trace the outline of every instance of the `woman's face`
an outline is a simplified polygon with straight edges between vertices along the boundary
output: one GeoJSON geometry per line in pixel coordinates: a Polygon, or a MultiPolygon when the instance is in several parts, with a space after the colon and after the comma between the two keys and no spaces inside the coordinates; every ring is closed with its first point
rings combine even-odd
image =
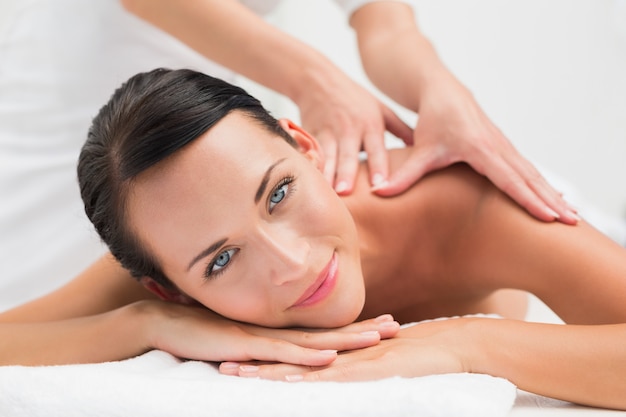
{"type": "Polygon", "coordinates": [[[129,198],[129,223],[140,240],[157,259],[165,273],[182,292],[223,316],[236,320],[274,327],[308,326],[313,327],[334,327],[344,325],[356,319],[363,306],[365,294],[355,225],[346,207],[325,180],[319,169],[323,162],[316,143],[308,134],[284,119],[280,124],[299,142],[300,150],[296,149],[242,113],[233,112],[203,135],[177,153],[141,174],[133,185],[129,198]]]}

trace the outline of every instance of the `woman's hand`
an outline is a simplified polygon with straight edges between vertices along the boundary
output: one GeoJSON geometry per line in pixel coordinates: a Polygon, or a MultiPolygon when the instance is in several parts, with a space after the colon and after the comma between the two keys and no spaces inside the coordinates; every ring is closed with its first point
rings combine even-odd
{"type": "Polygon", "coordinates": [[[351,381],[380,379],[394,376],[413,377],[433,374],[469,372],[468,356],[472,350],[468,342],[468,332],[464,330],[469,322],[474,319],[460,318],[422,323],[400,330],[396,337],[382,341],[377,345],[341,353],[335,361],[326,366],[318,367],[310,367],[285,364],[271,364],[255,362],[238,363],[228,362],[220,365],[220,372],[229,375],[247,377],[258,377],[266,379],[296,381],[351,381]]]}
{"type": "Polygon", "coordinates": [[[283,364],[245,363],[222,363],[219,372],[229,375],[288,381],[351,381],[380,379],[397,376],[412,377],[434,374],[471,372],[501,377],[509,380],[520,389],[541,395],[590,406],[626,410],[626,401],[623,395],[625,388],[626,352],[616,347],[624,346],[626,324],[592,325],[568,325],[537,323],[496,318],[465,317],[427,322],[401,329],[397,336],[373,346],[340,354],[335,361],[326,366],[312,367],[283,364]]]}
{"type": "Polygon", "coordinates": [[[149,347],[166,351],[181,358],[210,361],[245,361],[258,360],[314,366],[327,365],[336,359],[338,350],[358,349],[375,345],[385,338],[393,337],[399,329],[399,324],[389,315],[385,315],[337,329],[326,330],[284,329],[272,329],[228,320],[204,308],[187,306],[157,301],[148,301],[139,303],[148,317],[147,335],[149,347]]]}

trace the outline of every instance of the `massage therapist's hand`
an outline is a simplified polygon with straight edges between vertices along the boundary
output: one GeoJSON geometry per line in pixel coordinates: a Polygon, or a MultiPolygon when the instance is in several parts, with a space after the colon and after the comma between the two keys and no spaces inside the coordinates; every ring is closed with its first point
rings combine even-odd
{"type": "Polygon", "coordinates": [[[370,183],[374,184],[388,178],[388,157],[384,141],[384,132],[388,131],[402,140],[409,146],[412,142],[412,129],[407,125],[390,109],[373,95],[340,71],[331,69],[320,80],[320,84],[313,87],[309,84],[299,92],[296,102],[300,110],[302,126],[318,140],[322,148],[325,162],[324,169],[324,176],[340,195],[350,194],[353,189],[359,164],[359,152],[364,149],[368,155],[370,183]]]}
{"type": "Polygon", "coordinates": [[[471,370],[468,358],[471,353],[478,350],[472,348],[472,332],[467,325],[477,319],[459,318],[424,323],[401,329],[396,337],[382,341],[377,345],[361,349],[341,353],[335,361],[326,366],[314,368],[287,364],[271,364],[256,362],[249,362],[236,364],[230,363],[220,366],[220,372],[235,376],[250,377],[297,382],[298,381],[352,381],[380,379],[395,376],[412,377],[436,374],[467,372],[471,370]]]}
{"type": "Polygon", "coordinates": [[[354,324],[330,331],[266,328],[228,320],[205,308],[158,301],[138,302],[148,318],[146,329],[149,347],[166,351],[181,358],[211,361],[242,361],[259,360],[317,366],[326,365],[336,359],[338,350],[357,349],[378,344],[382,338],[394,337],[400,326],[388,315],[354,324]]]}
{"type": "Polygon", "coordinates": [[[399,2],[370,2],[360,8],[352,15],[350,23],[355,30],[364,69],[369,78],[378,89],[399,104],[420,116],[413,134],[414,147],[412,156],[390,176],[387,182],[374,189],[379,195],[390,196],[401,193],[427,173],[463,160],[488,179],[536,217],[545,221],[552,221],[557,218],[564,223],[576,223],[577,218],[554,189],[546,182],[531,164],[521,157],[507,139],[482,111],[471,94],[443,64],[429,40],[419,30],[413,9],[409,5],[399,2]]]}
{"type": "Polygon", "coordinates": [[[420,99],[419,120],[413,134],[414,140],[414,149],[409,159],[390,177],[389,181],[375,190],[378,195],[391,196],[404,191],[428,172],[445,167],[460,161],[465,161],[479,173],[487,177],[499,188],[539,220],[548,221],[558,220],[567,224],[576,224],[578,216],[566,203],[558,192],[552,188],[531,163],[522,157],[503,134],[490,120],[478,105],[469,91],[451,76],[444,82],[430,84],[420,99]]]}

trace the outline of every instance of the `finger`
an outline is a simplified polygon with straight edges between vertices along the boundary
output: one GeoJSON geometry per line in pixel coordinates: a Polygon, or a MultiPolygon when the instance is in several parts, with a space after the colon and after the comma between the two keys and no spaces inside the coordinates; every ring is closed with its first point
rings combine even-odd
{"type": "Polygon", "coordinates": [[[336,171],[335,186],[335,191],[340,195],[346,195],[352,192],[359,164],[359,152],[361,144],[361,137],[357,134],[352,134],[339,139],[336,171]]]}
{"type": "Polygon", "coordinates": [[[303,347],[284,340],[276,339],[270,339],[263,337],[259,337],[246,343],[243,352],[239,355],[231,355],[231,357],[222,359],[229,361],[243,361],[256,360],[304,365],[317,366],[327,365],[335,360],[337,356],[337,350],[333,349],[320,350],[303,347]]]}
{"type": "Polygon", "coordinates": [[[550,186],[544,178],[539,175],[531,179],[527,179],[526,182],[529,186],[538,196],[545,206],[550,208],[558,214],[557,220],[565,224],[575,225],[580,219],[576,212],[570,208],[560,194],[550,186]]]}
{"type": "Polygon", "coordinates": [[[332,135],[326,132],[321,132],[316,135],[316,138],[320,144],[324,157],[324,163],[323,174],[326,180],[332,185],[334,184],[337,161],[337,144],[332,135]]]}
{"type": "Polygon", "coordinates": [[[364,146],[368,156],[368,161],[370,184],[374,186],[382,184],[388,178],[388,154],[384,142],[384,132],[380,131],[374,131],[366,133],[364,140],[364,146]]]}
{"type": "MultiPolygon", "coordinates": [[[[497,187],[537,219],[548,222],[559,219],[561,215],[545,202],[558,198],[558,194],[555,190],[553,198],[549,195],[550,191],[541,189],[540,182],[542,178],[538,171],[518,154],[512,146],[507,148],[503,156],[493,152],[484,152],[476,154],[477,158],[468,161],[476,171],[484,175],[497,187]],[[512,162],[504,158],[508,155],[512,162]],[[509,155],[514,155],[512,159],[509,155]]],[[[502,142],[508,145],[508,140],[502,142]]]]}
{"type": "Polygon", "coordinates": [[[287,381],[286,376],[297,374],[301,374],[322,368],[287,364],[270,364],[242,363],[240,364],[232,364],[222,372],[222,368],[220,365],[220,372],[229,375],[251,378],[258,378],[270,380],[287,381]]]}
{"type": "MultiPolygon", "coordinates": [[[[522,157],[518,155],[514,154],[513,161],[509,163],[514,166],[531,190],[536,194],[546,207],[548,207],[557,213],[559,221],[565,224],[576,224],[580,219],[575,210],[571,208],[563,198],[562,194],[553,188],[532,164],[522,157]]],[[[537,206],[536,210],[542,209],[537,206]]]]}
{"type": "Polygon", "coordinates": [[[239,367],[242,365],[238,362],[226,361],[228,362],[221,362],[219,365],[218,369],[221,374],[233,376],[238,376],[239,371],[239,367]]]}
{"type": "Polygon", "coordinates": [[[251,365],[242,364],[236,370],[236,375],[243,377],[251,377],[279,381],[297,382],[304,381],[312,382],[329,381],[343,382],[354,381],[364,381],[380,378],[380,370],[378,362],[371,360],[364,360],[357,362],[353,362],[334,366],[326,368],[298,366],[287,364],[251,365]]]}
{"type": "Polygon", "coordinates": [[[320,331],[314,332],[310,331],[286,329],[272,329],[254,328],[250,330],[251,333],[264,337],[283,340],[292,344],[306,348],[321,350],[337,350],[342,351],[347,350],[358,349],[374,345],[380,342],[381,338],[381,334],[378,329],[384,329],[385,337],[391,337],[399,330],[399,325],[395,321],[390,324],[386,323],[364,325],[351,332],[334,330],[330,331],[320,331]]]}
{"type": "Polygon", "coordinates": [[[307,366],[275,363],[255,361],[235,362],[228,361],[220,363],[218,369],[221,374],[231,376],[252,377],[256,378],[260,377],[264,377],[264,379],[273,379],[284,380],[284,376],[289,374],[289,372],[305,372],[312,369],[320,369],[307,366]]]}
{"type": "Polygon", "coordinates": [[[509,164],[500,157],[496,157],[491,159],[489,167],[485,169],[484,175],[488,177],[493,183],[497,187],[510,197],[531,214],[538,219],[548,222],[553,221],[559,218],[559,214],[545,203],[528,185],[525,179],[520,176],[509,164]]]}
{"type": "Polygon", "coordinates": [[[566,224],[576,224],[580,219],[577,215],[567,204],[563,199],[561,194],[552,187],[548,183],[534,166],[523,157],[519,153],[511,143],[499,131],[495,138],[498,145],[494,147],[481,147],[474,157],[467,161],[475,170],[489,178],[494,184],[535,217],[543,221],[551,221],[558,220],[566,224]]]}
{"type": "Polygon", "coordinates": [[[307,348],[282,340],[248,335],[245,340],[240,341],[237,343],[227,343],[216,341],[220,345],[215,347],[207,346],[203,351],[199,349],[195,352],[178,356],[193,360],[207,360],[219,362],[225,361],[240,362],[256,360],[270,362],[290,363],[294,364],[314,366],[320,366],[327,365],[335,360],[337,356],[337,350],[331,349],[322,350],[307,348]]]}
{"type": "Polygon", "coordinates": [[[342,332],[361,333],[371,331],[377,331],[380,335],[381,340],[393,337],[397,334],[400,329],[400,324],[394,320],[392,315],[388,314],[384,314],[375,318],[351,324],[338,329],[336,331],[342,332]]]}
{"type": "Polygon", "coordinates": [[[381,196],[393,196],[401,193],[405,191],[416,182],[420,180],[426,173],[443,167],[449,164],[441,158],[438,152],[431,148],[426,149],[414,148],[411,155],[391,176],[386,182],[375,187],[372,187],[372,191],[381,196]]]}
{"type": "MultiPolygon", "coordinates": [[[[388,375],[381,375],[381,368],[382,364],[377,359],[363,359],[359,361],[340,364],[317,370],[311,370],[307,372],[297,372],[290,374],[284,374],[283,380],[294,382],[306,381],[310,382],[331,381],[341,382],[356,381],[365,381],[374,379],[378,379],[388,375]]],[[[281,368],[274,370],[272,377],[277,378],[283,373],[287,373],[290,368],[281,368]]],[[[264,371],[268,374],[268,369],[264,371]]]]}
{"type": "Polygon", "coordinates": [[[395,114],[392,110],[385,106],[386,105],[381,104],[383,117],[385,125],[386,130],[393,134],[395,136],[403,141],[405,145],[410,146],[414,144],[413,131],[410,127],[395,114]]]}
{"type": "Polygon", "coordinates": [[[569,205],[558,192],[554,190],[550,184],[542,177],[541,177],[537,184],[530,184],[531,188],[540,196],[546,205],[554,210],[560,216],[556,219],[562,223],[570,225],[576,225],[581,219],[576,210],[569,205]]]}

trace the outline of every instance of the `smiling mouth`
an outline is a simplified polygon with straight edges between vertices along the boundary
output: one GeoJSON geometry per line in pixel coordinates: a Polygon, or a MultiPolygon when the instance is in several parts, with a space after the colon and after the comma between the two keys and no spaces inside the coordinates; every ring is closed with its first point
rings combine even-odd
{"type": "Polygon", "coordinates": [[[336,252],[333,252],[333,255],[328,263],[320,273],[318,277],[315,281],[292,306],[292,308],[301,307],[307,307],[315,304],[325,299],[332,291],[337,280],[338,265],[336,252]]]}

